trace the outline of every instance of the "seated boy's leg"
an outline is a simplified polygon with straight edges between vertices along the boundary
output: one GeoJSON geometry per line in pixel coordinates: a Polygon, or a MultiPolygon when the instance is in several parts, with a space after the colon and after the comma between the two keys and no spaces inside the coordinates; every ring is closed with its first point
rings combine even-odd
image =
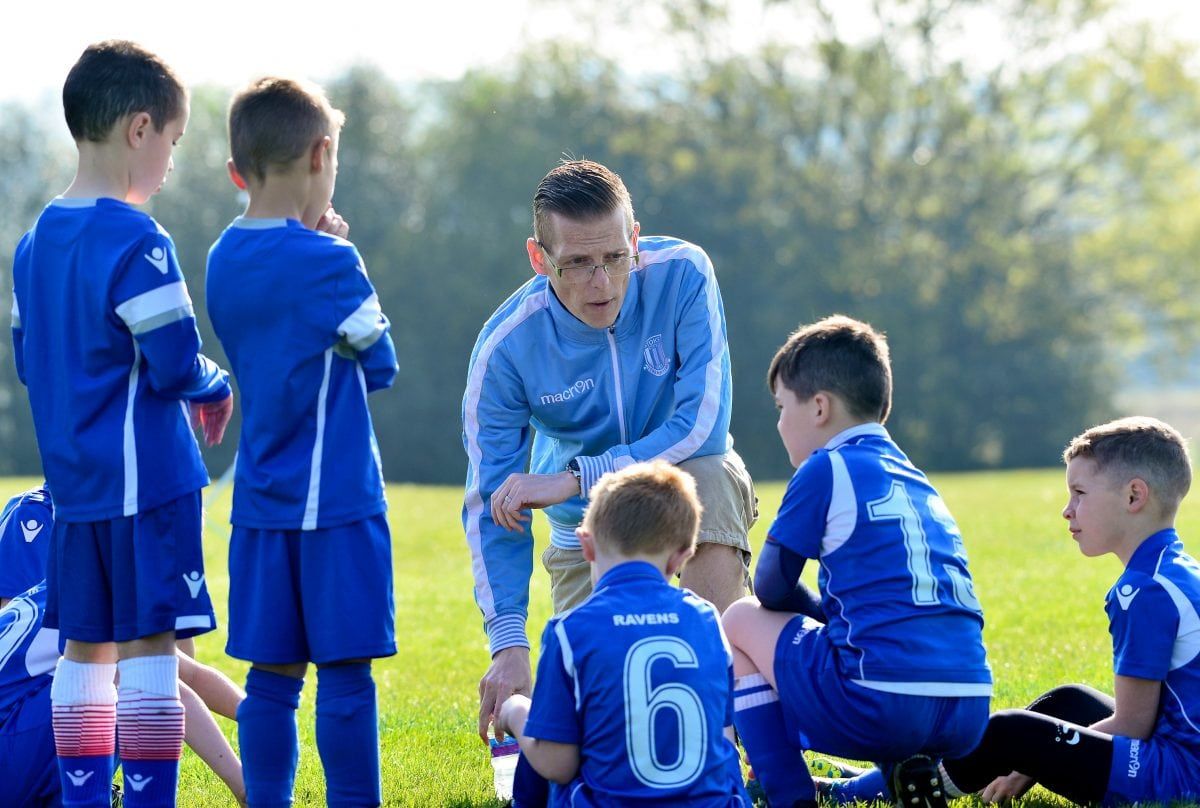
{"type": "Polygon", "coordinates": [[[319,665],[316,704],[316,729],[318,749],[326,775],[328,805],[376,805],[381,802],[380,753],[375,685],[371,675],[370,659],[396,653],[392,588],[391,541],[385,515],[381,514],[348,525],[307,532],[301,536],[303,612],[312,661],[319,665]]]}
{"type": "Polygon", "coordinates": [[[1071,684],[1054,688],[1036,699],[1028,706],[1028,710],[1085,726],[1089,726],[1112,716],[1115,710],[1115,700],[1110,696],[1094,688],[1085,685],[1071,684]]]}
{"type": "Polygon", "coordinates": [[[36,805],[58,805],[61,801],[61,788],[52,727],[52,713],[49,680],[37,691],[27,696],[5,719],[0,728],[0,801],[0,807],[36,805]]]}
{"type": "Polygon", "coordinates": [[[254,806],[290,806],[300,751],[296,716],[310,653],[298,594],[301,532],[250,529],[234,526],[231,537],[229,559],[230,574],[228,655],[253,662],[246,680],[246,697],[236,709],[239,743],[247,800],[254,806]]]}
{"type": "Polygon", "coordinates": [[[788,806],[816,799],[815,787],[802,757],[802,751],[788,730],[782,705],[775,687],[774,663],[775,643],[793,615],[765,610],[752,597],[735,602],[725,613],[722,622],[733,649],[734,671],[734,724],[756,775],[772,806],[788,806]]]}
{"type": "Polygon", "coordinates": [[[942,769],[949,779],[948,785],[961,792],[970,793],[981,790],[996,778],[1017,771],[1029,776],[1047,788],[1075,802],[1083,804],[1101,801],[1107,791],[1113,755],[1113,736],[1027,710],[1005,710],[991,716],[982,741],[971,753],[961,758],[943,760],[942,769]]]}

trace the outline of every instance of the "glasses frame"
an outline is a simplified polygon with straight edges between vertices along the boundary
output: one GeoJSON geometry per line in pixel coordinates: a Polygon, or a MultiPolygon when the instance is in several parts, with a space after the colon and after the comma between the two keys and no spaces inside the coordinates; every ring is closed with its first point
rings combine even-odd
{"type": "MultiPolygon", "coordinates": [[[[585,285],[592,282],[598,269],[602,268],[610,280],[630,274],[638,267],[640,252],[634,252],[627,256],[600,264],[584,265],[578,265],[568,268],[573,270],[585,268],[589,270],[586,280],[579,282],[566,282],[574,285],[585,285]],[[631,261],[629,271],[620,273],[615,276],[610,269],[610,265],[627,259],[631,261]]],[[[559,280],[563,280],[563,269],[554,261],[545,245],[539,239],[536,243],[542,251],[544,256],[554,270],[559,280]]]]}

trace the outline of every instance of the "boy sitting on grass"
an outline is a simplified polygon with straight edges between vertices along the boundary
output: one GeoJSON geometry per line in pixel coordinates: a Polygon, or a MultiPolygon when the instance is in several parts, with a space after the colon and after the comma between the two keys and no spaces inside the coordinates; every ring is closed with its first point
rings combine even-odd
{"type": "Polygon", "coordinates": [[[733,709],[731,658],[716,609],[707,601],[667,583],[694,552],[701,508],[691,476],[662,461],[632,465],[604,477],[596,486],[578,534],[584,556],[592,565],[594,593],[578,607],[550,620],[545,630],[533,699],[515,694],[502,704],[496,729],[518,737],[523,757],[542,775],[560,786],[551,790],[551,805],[671,805],[748,806],[731,731],[733,709]]]}

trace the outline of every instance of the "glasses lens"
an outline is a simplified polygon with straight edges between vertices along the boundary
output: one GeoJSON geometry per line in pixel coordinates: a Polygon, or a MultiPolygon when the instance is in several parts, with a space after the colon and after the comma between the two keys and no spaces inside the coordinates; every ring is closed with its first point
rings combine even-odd
{"type": "Polygon", "coordinates": [[[595,267],[591,265],[580,265],[578,266],[562,267],[560,270],[561,274],[561,278],[565,283],[572,284],[586,284],[591,278],[595,267]]]}
{"type": "Polygon", "coordinates": [[[628,274],[632,269],[634,264],[634,260],[632,256],[621,257],[606,264],[607,271],[610,277],[616,277],[628,274]]]}

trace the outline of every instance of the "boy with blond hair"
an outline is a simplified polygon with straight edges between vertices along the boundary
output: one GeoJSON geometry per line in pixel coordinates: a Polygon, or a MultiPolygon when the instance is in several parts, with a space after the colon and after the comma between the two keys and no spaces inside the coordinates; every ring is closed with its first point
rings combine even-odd
{"type": "Polygon", "coordinates": [[[944,801],[932,756],[969,752],[981,736],[986,722],[992,680],[982,641],[982,612],[974,594],[961,534],[939,494],[892,440],[883,425],[890,411],[892,383],[888,346],[882,335],[863,322],[836,315],[794,332],[773,358],[767,378],[779,412],[778,431],[795,471],[756,567],[755,588],[762,598],[746,598],[732,605],[722,619],[734,650],[736,726],[756,774],[773,806],[810,805],[816,791],[800,753],[802,749],[880,762],[907,805],[944,801]],[[819,561],[819,604],[798,581],[807,559],[819,561]]]}
{"type": "Polygon", "coordinates": [[[27,386],[45,477],[55,496],[55,524],[48,560],[45,625],[59,630],[67,645],[50,688],[64,804],[108,806],[117,727],[128,806],[173,804],[184,729],[174,640],[213,630],[215,621],[205,584],[201,543],[201,489],[209,482],[189,420],[202,425],[208,444],[220,441],[233,408],[227,374],[202,355],[192,305],[169,235],[148,215],[136,209],[159,191],[172,167],[172,152],[188,124],[188,97],[180,81],[160,58],[131,42],[113,40],[89,46],[70,71],[63,88],[64,115],[79,152],[78,171],[67,190],[49,203],[14,255],[13,333],[18,376],[27,386]]]}
{"type": "Polygon", "coordinates": [[[522,754],[539,774],[560,785],[551,791],[552,805],[658,805],[748,806],[732,736],[731,661],[717,611],[709,602],[667,583],[694,552],[701,508],[691,476],[664,461],[635,464],[600,478],[577,534],[585,557],[592,565],[594,592],[579,606],[551,619],[544,632],[533,701],[520,694],[509,697],[498,714],[497,729],[518,737],[522,754]]]}
{"type": "Polygon", "coordinates": [[[1200,580],[1200,565],[1186,552],[1173,525],[1176,513],[1191,484],[1191,461],[1183,438],[1171,426],[1151,418],[1131,416],[1094,427],[1075,438],[1063,452],[1069,500],[1062,513],[1082,554],[1089,557],[1114,554],[1125,567],[1105,600],[1113,649],[1114,698],[1084,685],[1061,686],[1038,698],[1027,710],[1005,710],[992,715],[980,745],[966,757],[942,763],[949,794],[979,791],[988,802],[1019,797],[1036,782],[1076,803],[1129,803],[1195,801],[1200,795],[1200,580]]]}
{"type": "Polygon", "coordinates": [[[230,107],[231,178],[250,193],[248,207],[222,234],[209,253],[207,290],[209,312],[243,395],[243,419],[235,476],[230,557],[229,655],[252,662],[237,722],[248,798],[252,805],[290,805],[299,751],[296,712],[308,662],[317,664],[316,741],[324,770],[328,805],[380,805],[381,797],[377,711],[371,659],[395,654],[390,540],[380,460],[367,403],[367,393],[390,386],[398,369],[388,324],[357,249],[344,238],[349,228],[331,207],[343,114],[331,106],[321,88],[281,78],[263,78],[237,94],[230,107]]]}

